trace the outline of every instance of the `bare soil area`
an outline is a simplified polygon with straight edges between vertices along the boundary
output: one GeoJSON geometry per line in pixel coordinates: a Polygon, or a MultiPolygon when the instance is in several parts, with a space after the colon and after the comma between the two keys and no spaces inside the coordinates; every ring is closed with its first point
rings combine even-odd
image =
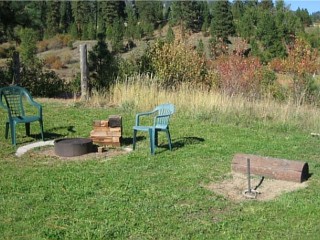
{"type": "Polygon", "coordinates": [[[110,159],[115,156],[126,154],[127,154],[132,150],[128,148],[111,148],[107,149],[101,153],[95,151],[85,154],[79,156],[69,157],[62,157],[57,155],[54,150],[54,146],[50,146],[48,147],[42,148],[38,150],[33,152],[33,154],[36,154],[45,156],[54,157],[61,160],[72,161],[76,161],[95,160],[93,159],[102,160],[106,160],[110,159]]]}
{"type": "MultiPolygon", "coordinates": [[[[300,183],[278,180],[266,178],[262,179],[261,177],[257,176],[251,176],[251,190],[256,188],[257,194],[255,200],[261,201],[265,201],[272,200],[284,193],[290,192],[307,187],[307,181],[300,183]]],[[[204,186],[208,189],[229,199],[233,201],[242,201],[252,199],[246,194],[243,193],[248,190],[248,180],[247,175],[242,174],[233,172],[226,179],[221,182],[209,184],[210,185],[204,186]]]]}

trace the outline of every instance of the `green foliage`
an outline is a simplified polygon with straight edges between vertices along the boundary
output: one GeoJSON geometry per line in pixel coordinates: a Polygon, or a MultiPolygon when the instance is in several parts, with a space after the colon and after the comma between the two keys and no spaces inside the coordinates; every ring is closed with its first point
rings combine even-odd
{"type": "Polygon", "coordinates": [[[175,39],[175,36],[173,30],[171,26],[169,26],[166,37],[166,41],[169,43],[173,43],[175,39]]]}
{"type": "Polygon", "coordinates": [[[271,13],[266,11],[263,11],[259,16],[257,27],[256,36],[259,41],[261,46],[260,47],[258,55],[261,58],[262,62],[268,62],[272,59],[276,57],[284,58],[286,55],[286,50],[280,35],[275,21],[271,13]]]}
{"type": "Polygon", "coordinates": [[[198,44],[196,48],[197,52],[199,55],[200,56],[204,56],[205,52],[204,51],[204,44],[201,38],[198,42],[198,44]]]}
{"type": "Polygon", "coordinates": [[[127,17],[127,21],[125,27],[125,37],[130,40],[138,39],[141,37],[139,31],[139,27],[137,17],[135,10],[132,5],[128,4],[127,3],[125,10],[127,17]]]}
{"type": "MultiPolygon", "coordinates": [[[[202,26],[204,18],[205,17],[201,15],[201,6],[198,1],[175,1],[172,3],[171,10],[172,8],[171,16],[172,20],[170,21],[175,25],[179,25],[184,29],[189,29],[196,32],[200,30],[202,26]]],[[[209,21],[208,16],[207,17],[206,21],[209,21]]]]}
{"type": "Polygon", "coordinates": [[[298,8],[296,11],[296,14],[299,19],[300,17],[300,19],[304,26],[310,26],[312,23],[312,19],[307,9],[303,9],[302,7],[302,9],[298,8]]]}
{"type": "Polygon", "coordinates": [[[46,22],[47,27],[46,28],[46,32],[45,34],[46,38],[50,38],[59,33],[60,29],[59,30],[60,20],[60,6],[61,2],[59,1],[58,1],[47,2],[48,6],[48,10],[46,22]]]}
{"type": "Polygon", "coordinates": [[[26,65],[22,65],[20,85],[26,88],[33,96],[42,97],[55,97],[64,92],[65,88],[64,87],[64,81],[58,77],[54,71],[47,71],[43,70],[43,63],[36,63],[31,66],[26,65]]]}
{"type": "Polygon", "coordinates": [[[76,94],[80,94],[81,92],[81,75],[79,74],[77,74],[75,78],[71,81],[70,81],[66,87],[68,89],[73,93],[76,94]]]}
{"type": "Polygon", "coordinates": [[[222,39],[223,41],[227,41],[228,37],[229,36],[234,34],[235,28],[234,30],[233,18],[229,1],[225,0],[221,1],[215,1],[213,4],[211,25],[210,26],[210,32],[213,37],[217,39],[222,39]]]}
{"type": "Polygon", "coordinates": [[[89,53],[89,65],[90,75],[91,81],[90,79],[91,88],[95,88],[99,89],[104,88],[108,90],[114,79],[117,75],[118,68],[116,59],[110,52],[108,49],[108,45],[105,41],[105,36],[102,34],[98,34],[98,42],[89,53]]]}
{"type": "Polygon", "coordinates": [[[36,63],[37,59],[36,55],[37,49],[36,44],[38,39],[37,36],[37,32],[32,29],[28,28],[24,28],[26,29],[21,29],[19,34],[20,36],[21,42],[20,49],[21,59],[26,65],[31,66],[36,63]]]}
{"type": "Polygon", "coordinates": [[[199,56],[197,52],[191,49],[186,45],[182,43],[169,43],[157,42],[151,49],[149,53],[151,61],[151,64],[156,74],[159,78],[160,84],[165,87],[178,87],[182,83],[193,83],[196,85],[201,85],[210,88],[214,85],[216,79],[215,73],[208,69],[204,58],[199,56]]]}
{"type": "Polygon", "coordinates": [[[150,36],[150,32],[154,30],[156,28],[162,23],[163,19],[163,10],[161,1],[136,1],[135,4],[137,10],[139,22],[144,26],[143,28],[145,32],[146,35],[150,36]]]}

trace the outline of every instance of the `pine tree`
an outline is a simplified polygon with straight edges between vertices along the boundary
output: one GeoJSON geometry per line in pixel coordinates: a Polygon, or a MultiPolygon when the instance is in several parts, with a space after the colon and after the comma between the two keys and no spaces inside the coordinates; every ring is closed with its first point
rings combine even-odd
{"type": "Polygon", "coordinates": [[[77,32],[77,34],[78,38],[82,39],[85,30],[85,26],[88,22],[88,16],[90,15],[90,11],[89,2],[83,1],[72,1],[72,14],[75,21],[77,32]]]}
{"type": "Polygon", "coordinates": [[[272,13],[267,10],[265,11],[261,11],[259,14],[259,20],[258,20],[256,36],[259,41],[260,41],[262,49],[260,54],[260,58],[261,56],[263,62],[267,62],[276,57],[285,57],[286,53],[286,51],[281,38],[281,34],[279,34],[279,31],[276,24],[275,19],[272,14],[272,13]]]}
{"type": "Polygon", "coordinates": [[[52,2],[48,2],[48,12],[46,20],[47,25],[46,28],[46,37],[48,38],[52,37],[58,33],[59,33],[60,15],[60,2],[58,1],[50,1],[52,2]]]}
{"type": "Polygon", "coordinates": [[[271,11],[273,8],[274,7],[273,2],[272,0],[261,0],[261,3],[260,1],[259,5],[263,10],[267,10],[271,11]]]}
{"type": "Polygon", "coordinates": [[[62,1],[60,5],[60,26],[61,30],[63,33],[67,33],[68,32],[71,25],[74,20],[73,21],[72,13],[71,2],[69,1],[62,1]]]}
{"type": "MultiPolygon", "coordinates": [[[[176,1],[178,2],[173,2],[171,8],[171,16],[172,20],[171,20],[174,25],[180,25],[181,31],[183,34],[185,29],[189,29],[193,31],[200,31],[204,20],[203,16],[201,14],[201,7],[198,1],[176,1]]],[[[209,20],[208,17],[207,20],[209,20]]]]}
{"type": "Polygon", "coordinates": [[[307,9],[303,9],[302,7],[302,9],[298,8],[296,11],[296,15],[298,16],[305,27],[310,26],[312,24],[312,20],[307,9]]]}
{"type": "Polygon", "coordinates": [[[243,16],[244,12],[244,4],[242,0],[234,0],[231,9],[234,21],[237,22],[238,22],[241,17],[243,16]]]}
{"type": "Polygon", "coordinates": [[[109,89],[112,83],[113,79],[117,74],[117,67],[116,60],[113,56],[108,49],[108,45],[105,41],[105,34],[98,34],[98,42],[89,53],[89,57],[88,58],[91,81],[91,88],[103,89],[109,89]]]}
{"type": "Polygon", "coordinates": [[[110,36],[111,41],[112,49],[114,53],[118,53],[122,51],[123,49],[123,43],[124,29],[124,25],[122,19],[115,19],[112,25],[111,34],[111,38],[110,36]]]}
{"type": "Polygon", "coordinates": [[[125,37],[130,40],[132,41],[137,38],[138,38],[137,33],[137,28],[140,27],[136,24],[138,23],[137,16],[134,6],[130,4],[127,4],[125,10],[125,12],[127,16],[125,27],[125,37]]]}
{"type": "Polygon", "coordinates": [[[212,36],[225,42],[228,40],[228,36],[232,35],[235,31],[233,23],[233,18],[229,1],[227,0],[222,0],[224,1],[220,1],[214,2],[212,12],[212,18],[210,27],[210,31],[212,36]]]}
{"type": "Polygon", "coordinates": [[[153,35],[154,28],[155,30],[163,21],[163,10],[162,3],[159,1],[136,1],[135,4],[138,16],[138,20],[140,24],[141,29],[143,30],[143,34],[149,37],[153,35]]]}
{"type": "Polygon", "coordinates": [[[247,6],[244,11],[243,15],[241,17],[236,23],[236,27],[238,35],[243,38],[249,42],[255,35],[256,27],[258,20],[258,15],[257,6],[247,7],[249,6],[247,6]]]}
{"type": "Polygon", "coordinates": [[[98,18],[99,26],[99,31],[100,33],[104,33],[109,30],[106,28],[112,28],[113,22],[118,19],[124,19],[125,17],[125,2],[123,1],[103,1],[99,2],[98,10],[99,14],[98,18]]]}
{"type": "Polygon", "coordinates": [[[21,41],[20,50],[22,62],[27,66],[31,66],[35,64],[37,60],[36,54],[37,50],[36,44],[38,39],[37,36],[38,36],[37,32],[30,28],[24,28],[20,30],[19,34],[21,41]]]}
{"type": "Polygon", "coordinates": [[[209,6],[207,2],[199,2],[200,9],[200,13],[202,21],[201,31],[205,33],[207,33],[210,27],[211,17],[209,6]]]}

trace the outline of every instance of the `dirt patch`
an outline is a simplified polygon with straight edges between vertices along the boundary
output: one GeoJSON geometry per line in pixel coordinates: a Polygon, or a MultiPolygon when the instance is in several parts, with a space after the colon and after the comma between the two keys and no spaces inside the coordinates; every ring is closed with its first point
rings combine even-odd
{"type": "Polygon", "coordinates": [[[54,157],[63,160],[69,161],[90,160],[97,159],[101,160],[105,159],[109,159],[115,156],[126,154],[127,154],[132,151],[130,148],[110,148],[106,150],[101,153],[97,152],[96,151],[85,154],[79,156],[69,157],[62,157],[55,154],[54,147],[50,146],[51,147],[47,147],[36,150],[34,153],[45,156],[54,157]]]}
{"type": "MultiPolygon", "coordinates": [[[[307,187],[307,182],[300,183],[264,178],[262,181],[262,177],[256,176],[251,176],[251,189],[255,189],[259,192],[256,196],[255,200],[262,201],[266,201],[274,199],[284,193],[293,191],[307,187]]],[[[233,172],[226,179],[221,182],[209,184],[210,185],[204,186],[208,189],[229,199],[233,201],[242,201],[250,199],[244,193],[244,191],[248,190],[248,182],[247,175],[242,174],[233,172]]]]}

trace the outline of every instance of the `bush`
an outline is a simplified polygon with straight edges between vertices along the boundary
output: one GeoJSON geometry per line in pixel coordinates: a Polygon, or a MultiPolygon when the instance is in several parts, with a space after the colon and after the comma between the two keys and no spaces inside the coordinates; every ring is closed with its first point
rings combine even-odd
{"type": "Polygon", "coordinates": [[[64,84],[63,80],[58,77],[53,71],[43,71],[42,67],[44,66],[40,63],[30,66],[22,65],[21,80],[20,85],[28,89],[33,96],[44,97],[54,97],[58,95],[64,91],[64,84]]]}
{"type": "Polygon", "coordinates": [[[215,84],[216,79],[216,75],[213,70],[207,67],[205,57],[199,56],[197,52],[183,43],[176,42],[174,43],[165,43],[158,41],[149,51],[148,55],[151,62],[152,69],[153,69],[160,80],[160,84],[165,87],[176,87],[180,84],[186,82],[198,85],[205,85],[210,88],[215,84]]]}
{"type": "Polygon", "coordinates": [[[51,55],[49,56],[44,59],[44,63],[46,67],[53,69],[60,69],[65,65],[62,62],[60,57],[55,55],[51,55]]]}
{"type": "Polygon", "coordinates": [[[274,72],[270,69],[262,65],[259,59],[255,57],[248,57],[248,58],[237,55],[232,56],[225,56],[220,58],[214,62],[217,71],[219,75],[219,86],[221,90],[229,95],[240,94],[249,97],[259,98],[266,95],[274,95],[273,90],[278,92],[279,88],[275,86],[276,82],[276,76],[274,72]]]}
{"type": "Polygon", "coordinates": [[[38,52],[42,52],[53,49],[60,49],[64,47],[68,47],[72,46],[72,42],[73,43],[70,35],[67,35],[59,34],[53,37],[54,38],[44,40],[37,43],[37,50],[38,52]]]}
{"type": "Polygon", "coordinates": [[[44,52],[48,50],[49,41],[47,40],[42,40],[44,41],[39,41],[37,44],[37,52],[44,52]]]}

